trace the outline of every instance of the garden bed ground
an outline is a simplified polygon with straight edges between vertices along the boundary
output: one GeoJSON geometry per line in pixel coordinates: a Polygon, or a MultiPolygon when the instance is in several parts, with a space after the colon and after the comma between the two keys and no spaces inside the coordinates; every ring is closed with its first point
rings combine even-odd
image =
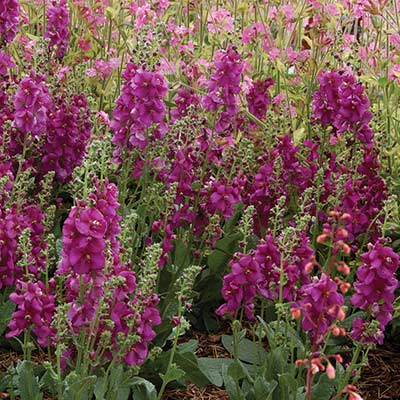
{"type": "MultiPolygon", "coordinates": [[[[370,352],[369,357],[370,365],[363,370],[361,379],[358,385],[361,394],[364,400],[400,400],[400,350],[390,344],[386,344],[370,352]]],[[[186,388],[165,391],[164,400],[229,400],[226,391],[211,384],[205,388],[199,388],[192,384],[188,384],[186,388]]],[[[195,332],[190,336],[199,342],[199,348],[196,356],[205,357],[221,358],[230,356],[221,343],[221,334],[208,335],[207,333],[195,332]]],[[[0,373],[5,372],[11,363],[15,363],[22,357],[15,352],[8,350],[0,349],[0,373]]],[[[11,397],[6,393],[0,393],[0,399],[7,399],[11,397]]],[[[34,356],[34,362],[43,362],[40,356],[34,356]]],[[[49,397],[45,400],[54,400],[49,397]]]]}

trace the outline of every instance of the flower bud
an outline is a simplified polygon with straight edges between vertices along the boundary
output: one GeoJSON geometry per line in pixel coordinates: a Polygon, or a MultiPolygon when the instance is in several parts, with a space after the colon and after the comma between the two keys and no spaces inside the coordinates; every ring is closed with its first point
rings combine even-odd
{"type": "Polygon", "coordinates": [[[332,380],[335,379],[335,375],[336,371],[332,364],[328,362],[328,364],[326,368],[326,373],[328,378],[332,380]]]}

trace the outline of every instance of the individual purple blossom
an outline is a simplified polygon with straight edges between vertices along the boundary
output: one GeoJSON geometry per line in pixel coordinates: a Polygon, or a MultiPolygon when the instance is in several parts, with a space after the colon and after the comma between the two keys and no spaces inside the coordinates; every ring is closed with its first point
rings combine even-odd
{"type": "Polygon", "coordinates": [[[300,288],[297,299],[291,307],[292,313],[298,317],[299,313],[302,317],[302,328],[308,332],[311,341],[314,346],[319,345],[324,342],[324,338],[329,329],[333,327],[335,320],[343,318],[343,312],[342,307],[344,304],[344,299],[342,295],[337,292],[339,286],[324,272],[320,278],[315,277],[312,282],[300,288]]]}
{"type": "Polygon", "coordinates": [[[383,246],[379,241],[374,244],[369,246],[369,251],[361,255],[363,263],[357,270],[357,280],[354,284],[355,293],[350,300],[351,304],[365,311],[369,311],[373,317],[379,321],[382,332],[385,327],[392,319],[393,305],[395,296],[394,292],[398,286],[398,280],[394,277],[399,265],[399,257],[389,246],[383,246]]]}
{"type": "Polygon", "coordinates": [[[19,2],[16,0],[2,0],[0,3],[0,47],[12,41],[16,35],[18,28],[20,14],[19,11],[19,2]]]}
{"type": "Polygon", "coordinates": [[[70,32],[69,29],[70,21],[68,5],[66,0],[53,0],[51,5],[48,9],[46,14],[47,18],[47,30],[45,33],[44,37],[50,39],[49,48],[56,48],[56,56],[58,59],[62,59],[66,52],[69,42],[69,36],[70,32]]]}
{"type": "Polygon", "coordinates": [[[352,339],[356,340],[365,344],[375,344],[377,343],[382,345],[384,342],[384,335],[381,329],[375,329],[375,332],[367,333],[370,329],[371,323],[361,318],[358,317],[353,319],[352,324],[352,329],[350,333],[352,339]]]}
{"type": "Polygon", "coordinates": [[[32,326],[32,331],[37,337],[38,343],[42,346],[46,346],[50,344],[55,337],[56,332],[55,328],[51,327],[52,322],[55,310],[55,299],[50,285],[48,289],[42,281],[35,282],[24,282],[19,279],[16,283],[16,290],[10,295],[10,299],[17,305],[17,310],[12,315],[11,320],[8,326],[11,331],[6,334],[6,338],[17,336],[32,326]]]}

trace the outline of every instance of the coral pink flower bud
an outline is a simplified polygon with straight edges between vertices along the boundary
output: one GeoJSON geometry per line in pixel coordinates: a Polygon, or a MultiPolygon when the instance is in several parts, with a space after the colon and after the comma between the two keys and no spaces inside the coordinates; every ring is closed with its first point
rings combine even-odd
{"type": "Polygon", "coordinates": [[[337,319],[338,317],[339,321],[343,321],[344,320],[346,315],[344,310],[343,307],[341,307],[338,312],[337,319]]]}
{"type": "Polygon", "coordinates": [[[332,334],[335,336],[340,336],[340,329],[336,326],[335,325],[332,329],[332,334]]]}
{"type": "Polygon", "coordinates": [[[340,285],[340,289],[343,294],[347,293],[350,287],[351,287],[350,283],[345,282],[341,284],[340,285]]]}
{"type": "Polygon", "coordinates": [[[304,268],[306,273],[309,274],[311,273],[314,267],[314,264],[311,262],[310,262],[306,264],[304,268]]]}
{"type": "Polygon", "coordinates": [[[300,318],[301,314],[301,310],[299,309],[298,309],[294,308],[296,309],[291,309],[291,313],[293,318],[296,319],[300,318]]]}
{"type": "Polygon", "coordinates": [[[332,380],[335,378],[335,374],[336,370],[335,369],[331,363],[328,363],[328,364],[326,368],[326,373],[328,378],[332,380]]]}
{"type": "Polygon", "coordinates": [[[326,239],[329,236],[325,234],[322,234],[318,236],[317,239],[317,243],[323,243],[326,239]]]}

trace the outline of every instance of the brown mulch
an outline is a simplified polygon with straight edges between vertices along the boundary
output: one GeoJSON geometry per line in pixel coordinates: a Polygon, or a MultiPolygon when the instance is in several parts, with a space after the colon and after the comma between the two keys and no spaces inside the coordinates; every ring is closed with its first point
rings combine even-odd
{"type": "Polygon", "coordinates": [[[369,352],[369,366],[365,367],[362,372],[361,377],[357,385],[364,400],[400,400],[400,348],[396,348],[388,345],[369,352]]]}
{"type": "Polygon", "coordinates": [[[210,385],[205,388],[201,389],[190,383],[185,389],[181,389],[171,390],[167,391],[163,397],[163,400],[224,400],[228,400],[228,396],[226,391],[213,385],[210,385]]]}
{"type": "MultiPolygon", "coordinates": [[[[360,380],[357,384],[357,387],[364,400],[400,400],[400,348],[387,345],[377,348],[369,353],[369,365],[363,369],[360,380]]],[[[192,339],[198,340],[198,349],[196,353],[197,357],[230,358],[230,354],[226,351],[221,342],[222,335],[226,334],[226,330],[213,334],[209,334],[196,331],[191,331],[188,335],[182,338],[181,342],[185,342],[192,339]]],[[[225,390],[213,385],[210,385],[204,388],[199,388],[189,382],[186,388],[173,389],[166,391],[163,400],[228,400],[228,396],[225,390]]],[[[4,373],[13,362],[14,366],[20,358],[21,360],[21,355],[9,350],[0,349],[0,372],[4,373]]],[[[38,363],[43,362],[43,354],[34,354],[32,358],[38,363]]],[[[8,399],[9,395],[0,392],[0,399],[8,399]]]]}

